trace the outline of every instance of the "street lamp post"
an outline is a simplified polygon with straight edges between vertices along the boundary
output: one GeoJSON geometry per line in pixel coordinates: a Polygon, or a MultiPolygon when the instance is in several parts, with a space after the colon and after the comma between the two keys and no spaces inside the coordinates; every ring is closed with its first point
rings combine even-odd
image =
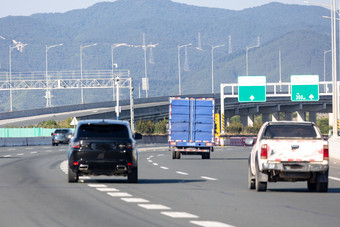
{"type": "Polygon", "coordinates": [[[11,55],[12,51],[16,48],[18,51],[22,52],[24,47],[27,45],[17,41],[13,40],[14,45],[12,47],[10,44],[9,49],[9,79],[10,101],[10,110],[12,113],[13,109],[12,91],[12,72],[11,55]]]}
{"type": "Polygon", "coordinates": [[[82,55],[83,49],[90,47],[95,46],[98,44],[96,43],[94,44],[84,46],[80,46],[80,63],[81,79],[81,104],[84,104],[83,85],[83,77],[82,62],[82,55]]]}
{"type": "Polygon", "coordinates": [[[213,45],[211,49],[212,63],[211,69],[212,77],[212,93],[214,93],[214,49],[225,46],[225,44],[221,44],[223,45],[214,46],[213,45]]]}
{"type": "Polygon", "coordinates": [[[254,46],[248,47],[247,45],[246,50],[246,76],[248,76],[248,54],[249,50],[254,49],[252,48],[256,48],[260,46],[260,37],[258,37],[258,42],[256,46],[254,46]]]}
{"type": "Polygon", "coordinates": [[[180,49],[187,46],[191,46],[192,45],[190,42],[189,44],[181,45],[183,46],[178,45],[178,66],[179,82],[179,95],[181,95],[181,76],[180,61],[180,49]]]}
{"type": "Polygon", "coordinates": [[[47,46],[46,44],[46,53],[45,55],[46,59],[45,63],[46,62],[45,76],[46,82],[46,108],[52,107],[51,106],[51,92],[49,88],[48,81],[48,50],[55,47],[64,45],[62,44],[55,44],[57,45],[47,46]]]}
{"type": "MultiPolygon", "coordinates": [[[[326,79],[326,54],[332,51],[333,50],[326,50],[328,51],[324,50],[324,63],[323,61],[324,65],[324,70],[323,75],[324,73],[323,77],[325,78],[323,80],[325,83],[326,79]]],[[[324,92],[327,92],[328,90],[328,86],[327,88],[326,84],[324,84],[324,92]]]]}

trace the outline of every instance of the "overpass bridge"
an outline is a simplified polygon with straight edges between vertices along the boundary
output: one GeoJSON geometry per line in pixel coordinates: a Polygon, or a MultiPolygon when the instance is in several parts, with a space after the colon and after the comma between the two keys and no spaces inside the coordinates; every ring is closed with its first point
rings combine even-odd
{"type": "MultiPolygon", "coordinates": [[[[309,121],[316,121],[316,113],[332,113],[332,95],[321,95],[319,102],[292,102],[289,97],[280,96],[278,97],[268,97],[266,102],[260,103],[239,103],[236,97],[231,97],[225,98],[223,103],[225,116],[224,117],[227,125],[230,118],[236,115],[241,116],[242,124],[252,126],[254,119],[254,115],[258,115],[262,114],[263,121],[274,120],[278,120],[280,111],[285,114],[285,119],[291,120],[293,111],[298,113],[298,120],[305,120],[308,112],[309,121]]],[[[116,119],[115,106],[115,101],[103,102],[54,107],[38,109],[7,112],[0,113],[0,127],[19,127],[36,124],[45,121],[53,119],[59,121],[72,117],[76,117],[81,120],[86,119],[103,118],[116,119]]],[[[134,99],[133,111],[135,120],[160,120],[168,117],[168,96],[161,97],[134,99]]],[[[122,107],[122,111],[120,114],[120,120],[131,120],[131,109],[129,100],[123,100],[120,104],[122,107]]],[[[215,98],[216,102],[216,112],[221,113],[221,94],[198,94],[196,95],[189,95],[185,97],[204,97],[215,98]]]]}

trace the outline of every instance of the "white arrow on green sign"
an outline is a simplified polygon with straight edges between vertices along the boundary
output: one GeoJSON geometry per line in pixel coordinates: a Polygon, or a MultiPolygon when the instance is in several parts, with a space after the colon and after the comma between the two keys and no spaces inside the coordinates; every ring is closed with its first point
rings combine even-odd
{"type": "Polygon", "coordinates": [[[291,100],[294,101],[319,101],[319,76],[317,75],[292,75],[291,78],[291,100]]]}
{"type": "Polygon", "coordinates": [[[241,102],[266,102],[266,76],[239,76],[238,79],[238,101],[241,102]]]}

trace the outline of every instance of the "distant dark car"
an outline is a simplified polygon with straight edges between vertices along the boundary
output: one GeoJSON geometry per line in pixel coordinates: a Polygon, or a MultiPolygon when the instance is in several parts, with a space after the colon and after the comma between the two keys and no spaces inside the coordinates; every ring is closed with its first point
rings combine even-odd
{"type": "Polygon", "coordinates": [[[70,142],[68,152],[68,165],[69,169],[68,174],[68,182],[78,182],[79,176],[90,175],[105,175],[110,176],[114,175],[127,177],[129,183],[138,183],[138,151],[137,151],[135,139],[141,139],[142,135],[138,133],[133,135],[127,122],[115,120],[86,120],[78,122],[77,128],[75,130],[74,136],[70,142]]]}
{"type": "Polygon", "coordinates": [[[57,129],[51,134],[52,138],[52,146],[58,146],[59,143],[63,143],[65,144],[69,143],[70,139],[71,139],[72,135],[73,134],[71,129],[57,129]]]}

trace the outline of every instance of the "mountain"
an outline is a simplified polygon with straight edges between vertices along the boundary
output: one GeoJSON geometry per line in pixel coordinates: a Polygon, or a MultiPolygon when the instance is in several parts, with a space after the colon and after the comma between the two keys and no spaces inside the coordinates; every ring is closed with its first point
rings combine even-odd
{"type": "MultiPolygon", "coordinates": [[[[193,43],[187,50],[189,71],[183,71],[185,58],[184,47],[181,51],[182,94],[206,93],[211,91],[211,46],[226,44],[214,50],[214,65],[215,91],[219,93],[219,83],[236,83],[238,75],[245,75],[245,54],[247,46],[257,45],[257,36],[261,39],[260,47],[249,50],[249,74],[266,75],[269,82],[278,82],[278,50],[280,49],[282,57],[282,80],[288,82],[291,74],[314,74],[323,75],[323,52],[330,49],[330,21],[321,17],[331,12],[321,7],[272,3],[239,11],[192,6],[173,2],[169,0],[118,0],[114,2],[98,3],[86,9],[73,10],[65,13],[36,14],[25,17],[8,17],[0,18],[0,35],[8,39],[0,41],[0,80],[5,80],[9,67],[8,47],[13,39],[28,44],[22,52],[12,51],[12,72],[45,71],[45,47],[63,42],[64,45],[49,52],[49,71],[80,70],[79,55],[80,45],[98,43],[97,47],[87,48],[83,58],[84,70],[111,70],[111,45],[119,43],[142,45],[142,37],[145,32],[146,44],[158,42],[158,47],[152,49],[155,64],[147,64],[150,83],[149,96],[174,95],[178,94],[178,65],[177,61],[178,45],[193,43]],[[197,50],[199,32],[203,50],[197,50]],[[231,36],[232,53],[229,53],[228,36],[231,36]]],[[[133,78],[135,87],[138,88],[144,75],[144,53],[142,48],[122,47],[115,49],[114,60],[121,69],[129,69],[133,78]]],[[[14,109],[27,109],[44,107],[45,103],[42,92],[31,92],[37,98],[32,102],[25,101],[26,92],[17,92],[14,109]]],[[[87,101],[107,101],[112,91],[101,91],[87,94],[87,101]]],[[[8,110],[8,92],[0,92],[0,111],[8,110]]],[[[56,97],[54,101],[55,105],[63,105],[78,102],[78,98],[63,99],[56,97]]],[[[77,92],[69,92],[68,96],[73,97],[77,92]]],[[[330,63],[330,55],[326,58],[330,63]]],[[[148,49],[147,55],[148,59],[150,54],[148,49]]],[[[329,63],[326,70],[330,69],[329,63]]]]}

